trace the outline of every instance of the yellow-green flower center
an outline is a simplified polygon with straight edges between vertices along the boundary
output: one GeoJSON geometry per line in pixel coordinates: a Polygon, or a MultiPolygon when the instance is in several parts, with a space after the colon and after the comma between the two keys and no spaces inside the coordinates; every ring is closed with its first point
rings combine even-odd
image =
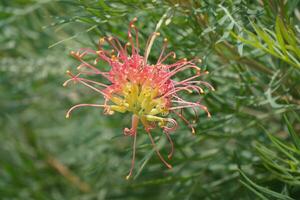
{"type": "Polygon", "coordinates": [[[125,106],[127,111],[131,112],[139,116],[148,115],[156,115],[161,113],[164,114],[167,112],[165,105],[165,101],[163,97],[158,97],[158,90],[159,89],[150,87],[149,84],[139,85],[141,84],[128,82],[124,85],[121,96],[122,95],[124,99],[122,105],[123,106],[125,106]]]}

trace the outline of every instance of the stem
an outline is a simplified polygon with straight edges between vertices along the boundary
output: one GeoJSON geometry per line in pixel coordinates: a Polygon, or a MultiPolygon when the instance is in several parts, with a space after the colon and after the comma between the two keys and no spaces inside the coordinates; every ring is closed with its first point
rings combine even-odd
{"type": "Polygon", "coordinates": [[[132,118],[132,126],[130,130],[126,132],[130,132],[129,133],[128,135],[132,136],[133,134],[134,138],[133,143],[133,147],[132,147],[133,149],[131,165],[130,171],[129,173],[126,177],[127,181],[131,176],[134,168],[135,162],[136,146],[137,129],[139,121],[139,117],[137,115],[133,115],[132,118]]]}

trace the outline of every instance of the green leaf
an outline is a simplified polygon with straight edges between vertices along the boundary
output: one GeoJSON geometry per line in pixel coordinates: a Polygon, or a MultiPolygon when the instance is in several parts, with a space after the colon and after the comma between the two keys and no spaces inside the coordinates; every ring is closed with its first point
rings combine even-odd
{"type": "Polygon", "coordinates": [[[266,194],[277,199],[284,200],[294,200],[294,199],[290,197],[273,191],[265,187],[259,185],[255,183],[250,179],[240,170],[239,171],[241,175],[245,180],[247,182],[243,182],[246,187],[247,184],[248,188],[252,188],[254,190],[252,190],[253,192],[256,191],[255,194],[257,194],[260,198],[264,199],[268,199],[262,194],[266,194]]]}
{"type": "Polygon", "coordinates": [[[286,124],[288,128],[288,131],[290,135],[292,138],[292,140],[295,146],[299,151],[300,149],[300,139],[298,135],[296,133],[294,129],[288,119],[286,115],[284,113],[284,117],[283,115],[286,124]]]}
{"type": "Polygon", "coordinates": [[[293,51],[297,54],[298,57],[300,57],[300,50],[298,46],[297,45],[296,37],[293,31],[289,28],[285,26],[281,19],[279,20],[277,20],[277,22],[276,27],[278,24],[281,34],[282,32],[283,37],[288,43],[288,44],[292,46],[293,51]]]}
{"type": "Polygon", "coordinates": [[[254,29],[259,36],[266,42],[269,48],[269,51],[273,53],[274,51],[274,46],[275,42],[264,30],[259,27],[254,23],[252,22],[251,24],[254,29]]]}
{"type": "Polygon", "coordinates": [[[284,42],[281,32],[283,31],[280,28],[279,22],[280,24],[281,18],[279,17],[276,18],[276,23],[275,27],[276,37],[280,46],[284,53],[285,54],[287,54],[287,51],[285,47],[285,42],[284,42]]]}

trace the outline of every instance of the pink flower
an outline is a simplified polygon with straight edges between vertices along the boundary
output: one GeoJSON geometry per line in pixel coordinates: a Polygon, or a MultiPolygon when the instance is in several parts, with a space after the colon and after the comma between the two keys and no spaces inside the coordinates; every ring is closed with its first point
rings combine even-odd
{"type": "Polygon", "coordinates": [[[132,173],[134,167],[136,146],[137,128],[140,122],[144,127],[157,154],[161,161],[169,168],[173,168],[163,157],[157,148],[151,133],[151,129],[158,127],[162,128],[164,133],[171,145],[171,149],[168,158],[171,159],[173,152],[173,144],[170,133],[176,130],[177,126],[176,120],[168,116],[172,113],[182,119],[191,129],[193,134],[195,134],[195,130],[187,119],[183,115],[182,110],[185,108],[190,108],[197,112],[196,107],[204,110],[210,118],[208,108],[198,102],[190,102],[181,98],[178,93],[182,90],[191,94],[193,90],[200,94],[204,92],[200,85],[203,85],[213,90],[212,86],[206,82],[197,79],[202,75],[208,73],[207,71],[202,72],[193,62],[182,59],[172,64],[163,64],[165,60],[171,57],[175,58],[175,53],[171,52],[165,55],[165,51],[167,44],[167,40],[165,38],[161,53],[156,63],[152,65],[148,63],[148,57],[153,43],[156,37],[160,35],[157,31],[151,34],[147,42],[145,51],[143,56],[140,55],[138,36],[138,31],[134,24],[138,20],[135,18],[129,23],[128,36],[129,41],[126,45],[122,45],[118,39],[114,37],[106,37],[99,40],[98,50],[94,50],[85,48],[81,49],[77,52],[70,52],[81,64],[77,68],[79,72],[76,75],[67,70],[67,73],[71,78],[63,84],[65,86],[72,81],[80,83],[100,94],[104,96],[104,104],[79,104],[72,107],[67,112],[66,117],[68,118],[73,110],[77,108],[86,106],[103,108],[105,113],[110,115],[115,112],[119,112],[123,113],[128,112],[132,113],[132,123],[131,128],[124,128],[124,135],[133,137],[133,151],[132,162],[129,174],[126,178],[129,179],[132,173]],[[180,81],[176,81],[172,79],[177,73],[191,69],[197,72],[192,76],[180,81]],[[89,79],[83,78],[82,75],[96,77],[101,76],[111,82],[107,84],[89,79]],[[104,71],[95,67],[100,60],[107,62],[111,68],[107,71],[104,71]],[[87,54],[91,54],[96,57],[93,64],[88,63],[84,58],[87,54]],[[112,47],[111,51],[105,50],[102,45],[106,43],[112,47]]]}

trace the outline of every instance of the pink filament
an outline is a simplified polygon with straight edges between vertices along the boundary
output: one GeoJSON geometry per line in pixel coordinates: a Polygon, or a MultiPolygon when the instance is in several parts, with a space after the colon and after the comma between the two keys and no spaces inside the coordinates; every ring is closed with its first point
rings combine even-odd
{"type": "Polygon", "coordinates": [[[66,116],[68,119],[70,115],[73,110],[80,107],[88,107],[86,106],[91,107],[103,107],[101,108],[107,107],[105,105],[93,104],[80,104],[76,105],[72,107],[67,111],[66,116]]]}
{"type": "Polygon", "coordinates": [[[153,147],[155,149],[156,153],[162,162],[170,169],[173,167],[168,163],[167,163],[160,153],[155,143],[151,134],[149,130],[146,130],[147,132],[153,147]]]}

